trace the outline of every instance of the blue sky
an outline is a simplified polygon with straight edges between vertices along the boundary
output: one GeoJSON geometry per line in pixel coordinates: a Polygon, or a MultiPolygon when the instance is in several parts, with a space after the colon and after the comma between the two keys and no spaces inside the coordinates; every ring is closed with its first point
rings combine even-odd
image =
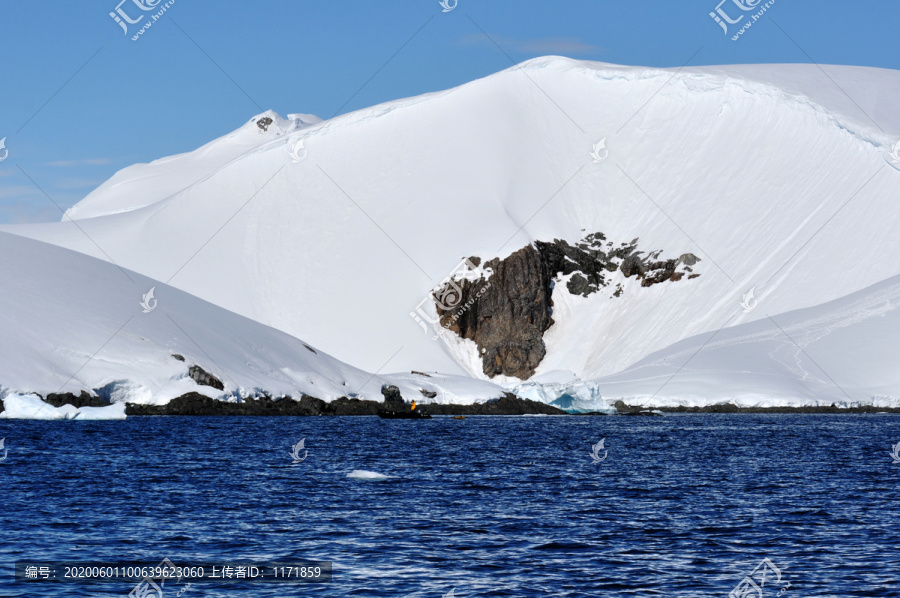
{"type": "MultiPolygon", "coordinates": [[[[324,118],[394,99],[452,87],[539,55],[554,54],[613,63],[664,67],[707,64],[816,62],[900,69],[896,40],[900,1],[874,0],[865,3],[777,0],[751,29],[735,42],[709,16],[720,0],[643,1],[585,0],[459,0],[455,10],[444,13],[437,0],[349,1],[272,0],[264,3],[178,0],[134,42],[131,37],[149,18],[129,27],[128,36],[109,15],[121,0],[34,0],[2,3],[0,32],[5,60],[0,63],[0,138],[5,137],[9,154],[0,164],[0,222],[55,221],[62,215],[56,204],[66,209],[122,167],[195,148],[234,129],[264,109],[315,114],[324,118]]],[[[162,6],[167,0],[125,0],[120,9],[131,18],[155,13],[141,11],[135,2],[162,6]]],[[[756,2],[760,0],[727,0],[721,7],[733,19],[742,13],[732,2],[756,2]]]]}

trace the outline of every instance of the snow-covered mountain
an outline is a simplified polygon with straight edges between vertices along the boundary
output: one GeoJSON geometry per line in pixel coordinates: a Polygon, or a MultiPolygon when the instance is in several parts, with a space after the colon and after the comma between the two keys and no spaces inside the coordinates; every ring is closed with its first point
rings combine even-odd
{"type": "Polygon", "coordinates": [[[2,229],[108,260],[297,337],[343,361],[369,371],[427,370],[486,378],[476,342],[423,330],[410,314],[418,309],[437,315],[429,294],[465,257],[504,258],[536,241],[578,242],[598,232],[617,247],[638,238],[640,251],[663,250],[663,259],[692,254],[701,259],[691,270],[700,276],[649,286],[619,269],[608,273],[604,289],[586,296],[569,291],[570,275],[555,277],[552,323],[542,336],[547,350],[535,372],[542,377],[564,369],[584,379],[608,376],[689,337],[836,300],[900,273],[892,257],[900,250],[900,174],[887,155],[900,136],[900,72],[866,68],[811,65],[773,65],[655,69],[583,62],[548,56],[450,90],[384,104],[325,121],[306,116],[259,115],[238,130],[191,153],[126,168],[71,209],[61,223],[7,226],[2,229]],[[744,311],[739,303],[750,290],[760,309],[744,311]],[[256,123],[266,116],[273,121],[264,132],[256,123]]]}
{"type": "Polygon", "coordinates": [[[741,407],[818,406],[822,405],[900,407],[900,335],[900,275],[842,298],[817,306],[777,315],[691,337],[646,357],[622,372],[595,381],[591,388],[608,402],[620,400],[636,405],[661,407],[700,406],[718,403],[731,403],[741,407]]]}
{"type": "Polygon", "coordinates": [[[164,403],[189,391],[227,400],[265,393],[277,396],[306,394],[329,401],[342,396],[382,400],[381,386],[396,383],[405,397],[424,399],[420,389],[435,393],[435,402],[469,403],[503,395],[503,390],[491,383],[469,379],[408,375],[393,377],[377,376],[347,365],[289,335],[227,311],[174,288],[100,260],[37,241],[0,233],[0,277],[4,282],[4,292],[0,294],[0,399],[22,393],[90,392],[116,402],[164,403]],[[225,388],[198,384],[189,372],[194,365],[218,379],[225,388]]]}

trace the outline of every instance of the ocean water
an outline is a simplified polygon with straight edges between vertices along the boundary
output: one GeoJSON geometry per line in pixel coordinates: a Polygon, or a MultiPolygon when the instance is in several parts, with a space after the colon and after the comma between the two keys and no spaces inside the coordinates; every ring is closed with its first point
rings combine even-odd
{"type": "Polygon", "coordinates": [[[157,564],[165,558],[182,567],[193,563],[320,560],[334,563],[331,584],[196,581],[163,587],[163,596],[203,597],[386,596],[438,597],[726,596],[742,583],[735,596],[748,597],[900,596],[900,464],[892,464],[891,446],[900,442],[900,417],[893,415],[702,415],[645,417],[437,417],[429,421],[385,421],[371,417],[317,418],[133,417],[121,422],[0,422],[9,453],[0,470],[0,597],[127,596],[136,583],[124,579],[99,583],[14,582],[14,561],[43,560],[157,564]],[[308,457],[292,466],[290,448],[304,437],[308,457]],[[347,477],[355,469],[390,475],[383,480],[347,477]],[[603,437],[605,459],[595,464],[589,451],[603,437]],[[758,589],[744,581],[765,558],[770,560],[750,578],[758,589]]]}

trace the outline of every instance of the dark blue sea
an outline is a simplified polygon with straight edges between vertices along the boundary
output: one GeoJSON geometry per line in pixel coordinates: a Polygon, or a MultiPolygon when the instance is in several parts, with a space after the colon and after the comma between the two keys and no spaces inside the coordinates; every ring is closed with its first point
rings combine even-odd
{"type": "Polygon", "coordinates": [[[900,417],[893,415],[739,415],[707,414],[652,417],[437,417],[429,421],[386,421],[371,417],[305,418],[133,417],[121,422],[44,422],[0,420],[9,455],[0,467],[0,597],[128,596],[136,584],[126,580],[97,583],[33,581],[15,582],[12,573],[15,561],[94,561],[156,565],[166,558],[175,564],[315,560],[332,562],[332,583],[233,581],[166,582],[162,593],[168,598],[344,596],[451,597],[601,596],[748,597],[900,597],[900,464],[892,464],[891,446],[900,442],[900,417]],[[304,437],[307,458],[291,466],[290,447],[304,437]],[[392,477],[380,480],[347,478],[352,470],[375,471],[392,477]],[[594,463],[590,447],[604,437],[603,461],[594,463]]]}

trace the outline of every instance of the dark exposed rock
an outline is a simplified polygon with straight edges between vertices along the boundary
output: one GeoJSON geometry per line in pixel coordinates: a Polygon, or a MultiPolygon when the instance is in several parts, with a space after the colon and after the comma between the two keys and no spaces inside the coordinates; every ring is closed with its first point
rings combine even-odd
{"type": "Polygon", "coordinates": [[[419,389],[419,390],[422,394],[424,396],[428,398],[434,398],[437,396],[437,392],[430,391],[423,389],[419,389]]]}
{"type": "Polygon", "coordinates": [[[668,280],[678,280],[684,275],[676,269],[682,264],[686,272],[701,259],[690,253],[683,254],[676,259],[664,260],[658,259],[662,252],[658,250],[644,256],[642,251],[637,251],[638,238],[613,249],[611,242],[603,243],[607,238],[601,233],[592,233],[573,246],[562,240],[555,240],[551,242],[535,242],[553,276],[573,274],[566,286],[570,293],[586,296],[607,285],[606,274],[618,269],[627,277],[636,276],[642,279],[642,286],[647,286],[668,280]]]}
{"type": "Polygon", "coordinates": [[[482,403],[470,405],[447,405],[431,404],[427,405],[428,412],[433,415],[519,415],[532,414],[565,415],[566,412],[547,404],[517,397],[510,393],[506,393],[503,397],[482,403]]]}
{"type": "MultiPolygon", "coordinates": [[[[434,299],[441,327],[476,343],[482,359],[482,371],[489,376],[504,375],[526,379],[532,376],[546,353],[542,335],[552,324],[552,296],[555,280],[568,275],[566,287],[571,294],[586,297],[608,285],[608,276],[619,269],[627,279],[634,276],[646,287],[666,281],[679,281],[700,259],[692,254],[683,254],[676,259],[661,260],[659,249],[647,255],[637,249],[638,238],[616,247],[600,232],[590,234],[574,245],[559,239],[549,242],[537,241],[502,260],[496,258],[483,264],[483,269],[490,272],[489,278],[467,275],[451,280],[435,291],[434,299]]],[[[481,266],[481,259],[474,257],[468,259],[470,269],[481,266]]],[[[610,297],[619,297],[625,292],[620,282],[610,297]]]]}
{"type": "Polygon", "coordinates": [[[398,387],[394,385],[385,385],[381,387],[381,392],[384,397],[384,401],[386,405],[403,405],[404,402],[402,396],[398,387]]]}
{"type": "Polygon", "coordinates": [[[590,283],[587,278],[580,273],[575,273],[570,279],[567,284],[567,288],[570,293],[574,295],[580,295],[586,297],[597,289],[590,283]]]}
{"type": "Polygon", "coordinates": [[[224,390],[224,385],[220,380],[197,365],[194,365],[189,368],[189,376],[199,385],[209,386],[220,390],[224,390]]]}
{"type": "Polygon", "coordinates": [[[300,407],[302,411],[311,415],[322,415],[327,412],[327,403],[320,399],[306,395],[302,395],[300,402],[300,407]]]}
{"type": "MultiPolygon", "coordinates": [[[[298,402],[290,397],[275,399],[268,396],[246,399],[240,402],[221,401],[193,392],[176,398],[164,405],[148,405],[127,403],[126,415],[219,416],[320,416],[375,415],[385,407],[384,403],[343,397],[329,403],[304,394],[298,402]]],[[[431,415],[516,415],[535,414],[562,415],[567,413],[547,404],[519,398],[509,392],[503,397],[474,405],[436,404],[421,405],[431,415]]],[[[679,413],[718,413],[727,414],[744,413],[853,414],[900,413],[900,408],[877,407],[868,405],[846,408],[836,406],[772,407],[746,408],[727,403],[697,407],[660,407],[652,411],[679,413]]],[[[110,404],[83,391],[78,395],[67,393],[50,393],[44,401],[55,407],[70,404],[76,407],[102,407],[110,404]]],[[[616,408],[622,415],[656,415],[646,407],[629,406],[620,400],[615,403],[616,408]]]]}
{"type": "MultiPolygon", "coordinates": [[[[305,394],[298,402],[289,397],[274,399],[267,396],[235,402],[219,401],[194,392],[176,398],[164,405],[127,404],[125,415],[219,416],[330,416],[375,415],[387,406],[380,402],[343,397],[329,403],[305,394]]],[[[476,405],[442,405],[430,404],[421,406],[431,414],[454,415],[480,415],[565,414],[561,410],[542,403],[522,399],[508,393],[504,397],[476,405]]]]}
{"type": "Polygon", "coordinates": [[[432,377],[428,374],[423,372],[413,370],[412,369],[411,374],[424,376],[427,377],[432,377]]]}
{"type": "Polygon", "coordinates": [[[315,354],[317,354],[317,352],[310,346],[304,343],[304,347],[311,352],[315,354]]]}
{"type": "Polygon", "coordinates": [[[43,400],[54,407],[60,407],[67,404],[71,405],[77,408],[86,407],[102,407],[111,404],[98,397],[91,395],[82,389],[81,394],[77,396],[72,393],[49,393],[43,400]]]}
{"type": "Polygon", "coordinates": [[[350,398],[342,397],[327,404],[332,415],[375,415],[383,408],[382,404],[375,401],[363,400],[356,398],[350,398]]]}
{"type": "Polygon", "coordinates": [[[185,359],[182,355],[178,354],[173,354],[170,356],[177,360],[183,362],[185,361],[185,359]]]}
{"type": "Polygon", "coordinates": [[[531,376],[545,354],[542,334],[553,323],[550,313],[550,273],[539,252],[532,246],[526,246],[503,260],[493,259],[483,266],[492,270],[490,278],[456,280],[436,294],[435,299],[441,326],[476,342],[481,354],[484,373],[492,377],[500,374],[525,379],[531,376]]]}
{"type": "Polygon", "coordinates": [[[681,255],[678,259],[678,262],[684,264],[688,267],[695,265],[696,263],[700,261],[700,258],[690,253],[686,253],[681,255]]]}
{"type": "Polygon", "coordinates": [[[312,397],[303,396],[299,402],[287,397],[275,400],[267,396],[235,402],[221,401],[193,392],[176,398],[164,405],[148,405],[129,403],[126,408],[126,415],[245,415],[249,416],[278,415],[322,415],[324,402],[312,397]]]}
{"type": "Polygon", "coordinates": [[[638,254],[631,254],[624,259],[621,264],[620,269],[623,274],[626,278],[633,276],[643,277],[646,271],[643,261],[638,254]]]}
{"type": "Polygon", "coordinates": [[[570,293],[587,296],[606,284],[606,274],[616,270],[617,264],[615,260],[623,258],[633,251],[636,245],[624,245],[619,248],[613,249],[603,243],[607,238],[601,233],[592,233],[574,246],[563,240],[548,242],[536,241],[535,245],[546,263],[552,277],[557,277],[576,273],[566,286],[570,293]]]}

